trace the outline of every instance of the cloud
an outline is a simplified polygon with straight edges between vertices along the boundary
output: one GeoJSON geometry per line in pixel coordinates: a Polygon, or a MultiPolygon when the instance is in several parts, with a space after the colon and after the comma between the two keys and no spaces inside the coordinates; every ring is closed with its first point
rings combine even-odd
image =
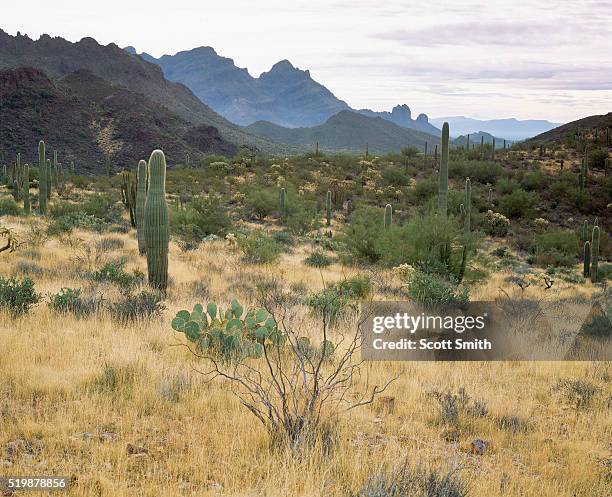
{"type": "Polygon", "coordinates": [[[470,21],[429,26],[424,28],[392,30],[374,33],[372,36],[379,39],[395,41],[404,45],[426,47],[431,47],[443,45],[460,46],[481,46],[485,49],[491,46],[505,46],[522,47],[554,44],[559,45],[575,45],[577,41],[586,35],[603,37],[605,35],[587,24],[579,25],[556,21],[538,22],[518,20],[514,21],[470,21]]]}

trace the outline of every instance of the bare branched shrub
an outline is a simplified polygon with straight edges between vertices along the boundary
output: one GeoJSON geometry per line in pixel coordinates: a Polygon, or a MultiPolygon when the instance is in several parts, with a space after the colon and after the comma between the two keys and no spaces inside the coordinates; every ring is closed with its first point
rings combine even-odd
{"type": "Polygon", "coordinates": [[[211,355],[204,356],[212,366],[206,371],[199,371],[209,380],[220,378],[230,382],[233,392],[244,406],[264,425],[274,440],[282,441],[295,451],[321,440],[329,435],[330,420],[339,414],[373,402],[377,395],[385,391],[394,378],[381,385],[370,386],[367,381],[362,388],[358,387],[363,365],[360,355],[362,343],[360,328],[363,322],[357,321],[353,331],[346,333],[337,329],[332,337],[330,333],[330,323],[335,307],[334,301],[320,308],[316,329],[300,307],[294,294],[283,287],[278,279],[261,281],[257,288],[258,303],[271,315],[284,339],[281,347],[262,342],[262,357],[255,360],[247,359],[228,362],[211,355]]]}

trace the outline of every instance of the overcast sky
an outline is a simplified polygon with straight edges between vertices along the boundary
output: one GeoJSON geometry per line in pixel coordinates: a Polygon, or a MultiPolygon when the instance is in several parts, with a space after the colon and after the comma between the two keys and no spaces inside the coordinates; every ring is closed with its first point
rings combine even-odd
{"type": "Polygon", "coordinates": [[[132,45],[155,56],[207,45],[257,76],[279,60],[288,58],[295,66],[304,69],[352,107],[387,110],[399,103],[407,103],[415,115],[423,111],[430,116],[464,115],[481,118],[540,118],[560,122],[612,111],[612,0],[537,1],[533,0],[496,1],[478,0],[457,1],[367,0],[178,0],[162,2],[135,0],[108,0],[93,3],[76,0],[33,1],[19,0],[3,5],[0,27],[13,35],[18,31],[37,39],[41,32],[75,41],[89,35],[104,44],[132,45]]]}

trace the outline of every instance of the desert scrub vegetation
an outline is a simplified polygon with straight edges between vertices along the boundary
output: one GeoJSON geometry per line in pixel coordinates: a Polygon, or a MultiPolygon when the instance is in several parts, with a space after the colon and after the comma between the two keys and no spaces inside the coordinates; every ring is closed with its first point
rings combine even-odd
{"type": "Polygon", "coordinates": [[[148,162],[126,175],[88,177],[64,173],[55,186],[53,164],[46,213],[41,213],[33,168],[29,171],[31,213],[25,213],[23,196],[15,201],[11,181],[1,181],[0,199],[12,199],[20,211],[3,215],[0,243],[2,302],[16,302],[17,315],[7,303],[0,306],[0,356],[0,465],[22,475],[34,470],[79,476],[73,495],[152,495],[389,496],[394,495],[547,497],[604,495],[609,485],[607,433],[611,375],[597,362],[519,363],[417,363],[361,362],[358,329],[360,307],[371,300],[484,301],[510,297],[550,304],[561,301],[602,304],[603,312],[583,328],[583,335],[606,336],[610,273],[606,197],[610,184],[601,169],[589,170],[581,193],[578,181],[580,153],[566,149],[565,166],[544,162],[537,148],[492,151],[491,147],[469,151],[451,147],[448,159],[412,152],[375,156],[316,154],[265,158],[246,151],[235,157],[209,157],[165,168],[161,153],[154,154],[155,172],[149,216],[145,216],[147,195],[137,192],[148,162]],[[532,200],[527,209],[520,203],[525,194],[532,200]],[[555,187],[566,193],[550,198],[555,187]],[[438,172],[448,168],[448,182],[438,172]]]}

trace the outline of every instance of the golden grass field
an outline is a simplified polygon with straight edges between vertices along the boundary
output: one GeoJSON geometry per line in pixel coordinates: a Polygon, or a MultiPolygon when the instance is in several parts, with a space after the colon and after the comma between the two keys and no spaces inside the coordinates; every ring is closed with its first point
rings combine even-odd
{"type": "MultiPolygon", "coordinates": [[[[205,281],[209,300],[226,306],[233,296],[249,307],[249,296],[242,293],[241,285],[261,274],[278,273],[290,283],[303,283],[313,291],[356,270],[337,265],[321,270],[304,266],[305,246],[284,257],[279,265],[267,268],[248,265],[222,241],[204,243],[197,251],[183,253],[172,243],[170,259],[171,282],[163,320],[120,327],[104,314],[84,319],[53,314],[44,301],[22,318],[0,315],[0,475],[63,475],[76,477],[77,483],[66,496],[255,496],[288,497],[349,496],[380,468],[397,467],[401,462],[444,470],[455,467],[475,497],[607,497],[611,496],[612,416],[611,363],[371,363],[364,365],[359,383],[380,384],[399,374],[385,394],[396,398],[393,412],[381,411],[377,402],[331,418],[339,433],[339,443],[328,455],[313,449],[296,456],[271,445],[267,434],[255,417],[242,407],[223,381],[206,382],[194,369],[204,365],[179,343],[187,343],[184,336],[171,330],[170,321],[176,312],[202,300],[193,294],[191,283],[205,281]],[[433,390],[457,392],[461,388],[488,406],[488,417],[473,417],[462,412],[458,430],[449,438],[447,427],[440,424],[440,408],[425,392],[433,390]],[[578,411],[552,388],[564,377],[586,380],[598,388],[591,405],[578,411]],[[501,426],[499,420],[513,415],[524,421],[528,428],[514,432],[501,426]],[[488,443],[484,455],[471,454],[470,442],[478,437],[488,443]],[[117,381],[108,385],[109,370],[117,381]]],[[[74,275],[74,250],[52,238],[34,249],[41,257],[33,262],[43,270],[33,278],[40,293],[57,292],[62,287],[86,287],[86,283],[74,275]]],[[[513,292],[504,279],[508,274],[500,270],[471,292],[473,301],[497,298],[501,287],[513,292]]],[[[540,284],[526,290],[531,297],[550,298],[598,291],[589,283],[579,287],[560,282],[547,294],[540,284]]],[[[120,235],[103,235],[122,239],[125,247],[110,254],[127,256],[130,266],[146,271],[146,260],[138,256],[134,231],[120,235]]],[[[30,260],[25,249],[11,254],[0,254],[2,276],[14,275],[20,262],[30,260]]],[[[5,218],[4,223],[26,236],[28,219],[5,218]]],[[[78,231],[85,244],[92,244],[102,236],[78,231]]],[[[111,299],[118,290],[103,285],[96,288],[111,299]]]]}

